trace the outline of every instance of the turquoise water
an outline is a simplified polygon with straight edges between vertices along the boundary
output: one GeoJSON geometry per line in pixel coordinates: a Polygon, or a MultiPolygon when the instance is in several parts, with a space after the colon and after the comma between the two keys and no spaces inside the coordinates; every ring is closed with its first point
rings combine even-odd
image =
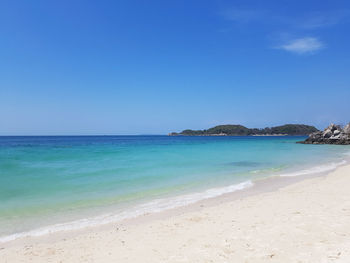
{"type": "Polygon", "coordinates": [[[24,232],[60,224],[64,228],[75,222],[74,226],[101,221],[99,216],[104,215],[103,219],[114,220],[120,215],[126,217],[149,211],[156,211],[183,204],[234,190],[252,185],[255,179],[276,175],[289,176],[329,170],[342,163],[350,151],[348,146],[315,145],[304,145],[294,143],[305,137],[204,137],[134,136],[78,136],[74,137],[0,137],[0,238],[19,233],[24,232]],[[90,220],[77,221],[85,218],[90,220]]]}

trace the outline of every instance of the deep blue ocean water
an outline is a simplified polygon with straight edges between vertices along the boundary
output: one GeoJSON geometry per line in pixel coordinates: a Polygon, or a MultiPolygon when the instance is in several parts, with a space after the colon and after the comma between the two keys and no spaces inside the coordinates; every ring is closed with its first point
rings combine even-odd
{"type": "Polygon", "coordinates": [[[47,229],[61,223],[62,228],[70,226],[70,222],[75,222],[75,226],[93,222],[113,220],[122,217],[126,217],[149,211],[157,211],[235,190],[251,185],[255,179],[271,176],[294,176],[333,169],[349,156],[350,148],[345,146],[295,144],[306,137],[279,137],[201,136],[197,137],[175,136],[34,136],[32,137],[0,137],[0,237],[7,237],[14,234],[39,229],[47,229]]]}

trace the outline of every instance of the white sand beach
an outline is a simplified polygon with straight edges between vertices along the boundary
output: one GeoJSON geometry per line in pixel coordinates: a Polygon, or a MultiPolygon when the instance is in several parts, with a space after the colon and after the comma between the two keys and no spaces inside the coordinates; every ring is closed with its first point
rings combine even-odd
{"type": "Polygon", "coordinates": [[[292,262],[341,262],[350,263],[350,165],[340,167],[326,176],[310,178],[268,191],[243,195],[238,193],[204,201],[184,208],[141,217],[127,222],[117,223],[75,231],[56,233],[40,237],[28,237],[0,244],[0,261],[5,263],[22,262],[170,262],[292,262]]]}

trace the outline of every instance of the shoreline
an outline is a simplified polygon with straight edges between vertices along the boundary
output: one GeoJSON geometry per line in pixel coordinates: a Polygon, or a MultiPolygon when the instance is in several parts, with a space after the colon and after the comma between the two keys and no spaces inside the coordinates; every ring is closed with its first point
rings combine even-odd
{"type": "Polygon", "coordinates": [[[175,134],[177,135],[172,134],[168,134],[168,136],[194,136],[192,137],[199,136],[209,136],[207,137],[213,136],[217,136],[240,137],[246,137],[263,136],[273,137],[290,136],[301,137],[305,137],[308,135],[298,135],[280,134],[260,134],[242,135],[236,135],[228,134],[222,133],[224,134],[211,134],[195,135],[191,135],[175,134]]]}
{"type": "Polygon", "coordinates": [[[350,158],[346,158],[341,161],[336,163],[332,162],[327,165],[320,165],[309,167],[309,169],[302,169],[277,175],[272,175],[256,179],[249,179],[245,181],[222,187],[210,188],[201,192],[194,192],[173,196],[166,198],[155,199],[151,201],[134,206],[129,210],[117,213],[100,215],[52,225],[45,226],[27,231],[12,234],[5,236],[0,236],[0,244],[15,243],[19,240],[31,238],[44,238],[48,235],[64,234],[71,232],[83,232],[87,229],[102,228],[107,227],[112,224],[128,224],[128,222],[139,222],[147,218],[154,218],[152,219],[162,218],[168,214],[173,215],[206,206],[218,204],[224,201],[230,201],[248,196],[277,190],[282,187],[307,179],[326,175],[339,167],[343,166],[350,163],[350,158]],[[156,202],[155,206],[151,205],[156,202]]]}
{"type": "Polygon", "coordinates": [[[238,191],[215,198],[204,200],[195,204],[180,208],[143,216],[122,222],[96,227],[90,227],[83,230],[55,233],[39,237],[28,237],[0,244],[0,257],[6,262],[87,262],[177,262],[202,262],[211,260],[215,262],[332,262],[336,259],[344,260],[338,262],[350,262],[350,227],[347,223],[350,217],[350,196],[347,186],[350,182],[350,164],[339,167],[325,176],[320,174],[311,176],[286,177],[271,181],[263,180],[257,183],[257,187],[240,192],[238,191]]]}
{"type": "MultiPolygon", "coordinates": [[[[110,234],[123,228],[122,232],[126,232],[130,228],[143,228],[151,224],[163,224],[174,219],[188,216],[192,214],[202,214],[207,210],[214,210],[218,209],[222,206],[226,206],[246,201],[250,199],[256,199],[262,196],[262,201],[265,195],[278,195],[279,192],[289,188],[297,188],[298,184],[304,184],[309,185],[314,180],[321,180],[332,179],[332,175],[338,171],[344,169],[350,172],[350,164],[348,163],[339,166],[331,171],[297,176],[273,176],[255,181],[254,186],[233,192],[220,195],[212,198],[204,199],[195,203],[184,206],[158,212],[140,215],[134,218],[130,218],[116,222],[109,223],[97,226],[89,226],[82,229],[62,231],[39,236],[22,237],[11,241],[0,243],[0,254],[11,255],[11,251],[17,251],[30,247],[34,249],[41,246],[55,246],[67,241],[83,244],[88,236],[92,233],[102,238],[106,233],[110,234]]],[[[10,262],[17,259],[13,258],[10,262]]]]}

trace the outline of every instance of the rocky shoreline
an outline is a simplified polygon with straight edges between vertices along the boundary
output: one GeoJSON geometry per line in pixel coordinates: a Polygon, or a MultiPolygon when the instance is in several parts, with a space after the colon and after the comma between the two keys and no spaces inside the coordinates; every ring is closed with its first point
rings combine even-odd
{"type": "Polygon", "coordinates": [[[324,131],[318,131],[310,134],[308,138],[304,141],[302,141],[297,143],[308,144],[327,144],[346,145],[350,145],[350,123],[343,128],[341,126],[333,124],[329,125],[324,131]]]}

